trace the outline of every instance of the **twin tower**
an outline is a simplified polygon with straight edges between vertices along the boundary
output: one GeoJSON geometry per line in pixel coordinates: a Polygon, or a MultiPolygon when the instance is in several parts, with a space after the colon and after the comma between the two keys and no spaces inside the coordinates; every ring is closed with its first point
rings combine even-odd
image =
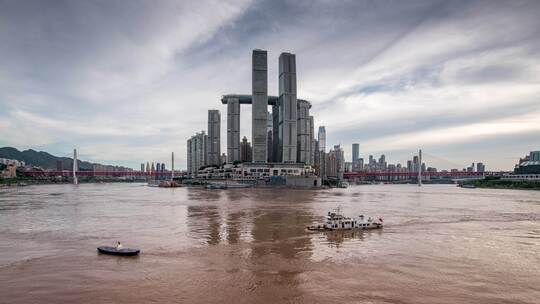
{"type": "Polygon", "coordinates": [[[257,49],[252,52],[252,95],[231,94],[222,96],[222,103],[227,105],[227,146],[228,164],[240,160],[240,104],[252,104],[252,162],[257,163],[275,162],[290,163],[300,163],[311,164],[313,147],[313,117],[309,116],[310,103],[305,100],[297,99],[296,64],[295,54],[283,53],[279,56],[279,96],[268,96],[268,74],[267,51],[257,49]],[[272,106],[272,115],[269,119],[268,106],[272,106]]]}

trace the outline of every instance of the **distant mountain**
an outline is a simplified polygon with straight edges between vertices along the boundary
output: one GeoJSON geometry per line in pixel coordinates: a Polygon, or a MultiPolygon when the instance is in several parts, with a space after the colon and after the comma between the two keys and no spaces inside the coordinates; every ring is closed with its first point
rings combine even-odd
{"type": "MultiPolygon", "coordinates": [[[[73,164],[73,159],[65,157],[58,157],[42,151],[36,151],[31,149],[22,151],[12,147],[2,147],[0,150],[0,158],[5,158],[18,160],[23,161],[28,165],[36,166],[41,167],[45,169],[57,169],[57,161],[62,161],[62,169],[68,170],[72,168],[73,164]]],[[[93,163],[85,161],[78,160],[78,168],[81,170],[92,170],[93,163]]]]}

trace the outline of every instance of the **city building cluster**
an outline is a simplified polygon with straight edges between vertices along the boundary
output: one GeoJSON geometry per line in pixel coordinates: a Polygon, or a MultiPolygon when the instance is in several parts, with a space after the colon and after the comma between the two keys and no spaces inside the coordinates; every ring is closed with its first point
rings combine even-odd
{"type": "MultiPolygon", "coordinates": [[[[427,167],[425,162],[420,163],[419,155],[414,155],[409,161],[408,159],[405,166],[400,163],[394,164],[387,163],[385,154],[381,154],[378,159],[374,158],[373,155],[369,155],[368,159],[365,163],[363,158],[359,157],[359,143],[352,143],[352,158],[351,162],[345,164],[346,172],[400,172],[404,173],[411,172],[418,172],[419,170],[422,172],[439,172],[436,167],[427,167]]],[[[440,172],[478,172],[480,173],[485,172],[485,165],[481,162],[476,163],[472,163],[470,167],[459,169],[441,170],[440,172]]]]}
{"type": "Polygon", "coordinates": [[[254,50],[252,54],[252,91],[250,95],[234,94],[224,95],[220,101],[227,106],[227,153],[221,153],[220,133],[221,121],[220,111],[213,109],[208,111],[208,124],[207,133],[203,130],[193,135],[187,142],[187,172],[189,176],[198,178],[219,175],[235,178],[259,178],[275,176],[302,176],[320,186],[320,181],[313,168],[320,167],[319,154],[318,142],[314,133],[314,117],[310,115],[311,102],[297,98],[296,55],[289,53],[282,53],[279,57],[279,83],[278,96],[268,95],[267,50],[254,50]],[[246,136],[240,139],[241,105],[250,105],[252,109],[251,126],[251,143],[246,136]]]}
{"type": "Polygon", "coordinates": [[[530,151],[528,155],[523,158],[519,158],[519,163],[515,165],[514,172],[510,174],[505,174],[502,179],[518,181],[540,181],[540,151],[530,151]]]}

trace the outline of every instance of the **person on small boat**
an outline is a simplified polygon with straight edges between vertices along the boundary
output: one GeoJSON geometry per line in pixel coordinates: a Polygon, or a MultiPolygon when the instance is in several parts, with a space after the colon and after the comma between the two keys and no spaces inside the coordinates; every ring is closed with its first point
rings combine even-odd
{"type": "Polygon", "coordinates": [[[119,250],[123,248],[123,246],[118,240],[116,247],[117,250],[119,250]]]}

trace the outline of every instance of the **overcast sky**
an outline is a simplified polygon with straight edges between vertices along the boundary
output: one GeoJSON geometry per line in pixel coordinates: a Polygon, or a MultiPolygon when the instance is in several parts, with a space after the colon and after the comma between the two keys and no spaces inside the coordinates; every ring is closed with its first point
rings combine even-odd
{"type": "MultiPolygon", "coordinates": [[[[489,169],[512,169],[518,158],[540,147],[540,1],[359,1],[201,1],[36,1],[0,0],[0,146],[44,150],[60,156],[68,156],[75,146],[83,159],[111,164],[120,164],[138,168],[141,162],[156,161],[169,163],[170,152],[175,151],[177,167],[186,168],[186,140],[196,131],[207,130],[207,109],[220,109],[222,114],[222,152],[226,152],[226,107],[219,102],[222,94],[251,92],[251,50],[257,48],[268,50],[269,93],[276,96],[278,57],[281,52],[291,52],[297,55],[298,98],[311,100],[315,126],[326,125],[328,145],[342,144],[349,160],[352,142],[359,142],[362,157],[384,153],[389,163],[406,162],[421,146],[429,166],[463,168],[473,162],[483,161],[489,169]]],[[[241,135],[251,137],[249,106],[242,106],[241,135]]]]}

